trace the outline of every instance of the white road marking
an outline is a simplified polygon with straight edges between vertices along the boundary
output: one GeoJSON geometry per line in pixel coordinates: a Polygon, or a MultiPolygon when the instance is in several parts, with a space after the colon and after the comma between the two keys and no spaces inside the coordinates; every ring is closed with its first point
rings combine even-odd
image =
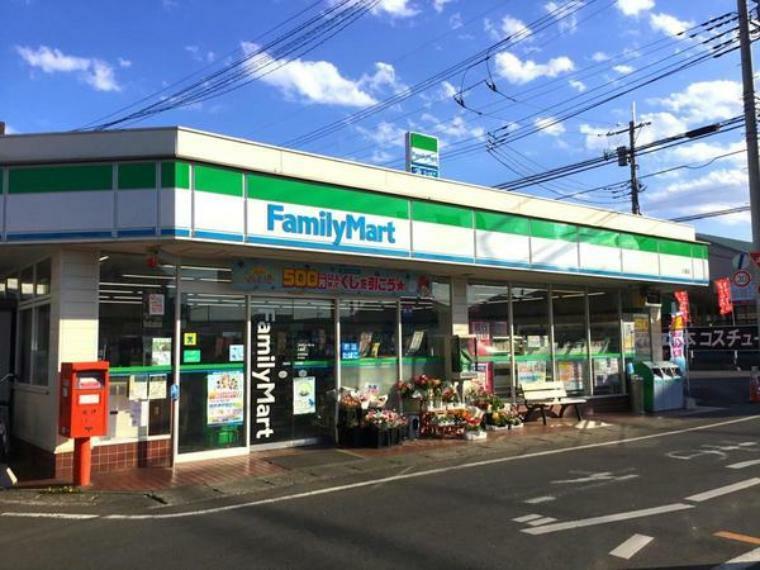
{"type": "Polygon", "coordinates": [[[748,569],[760,562],[760,548],[757,548],[731,560],[719,566],[715,567],[715,570],[743,570],[748,569]]]}
{"type": "Polygon", "coordinates": [[[746,489],[754,486],[760,484],[760,478],[753,478],[714,489],[690,496],[684,499],[693,502],[702,502],[728,494],[746,489]]]}
{"type": "Polygon", "coordinates": [[[525,523],[534,520],[543,518],[543,515],[537,514],[531,514],[511,519],[515,522],[521,523],[525,523]]]}
{"type": "Polygon", "coordinates": [[[745,461],[733,464],[727,466],[727,468],[734,469],[741,469],[752,466],[756,465],[760,465],[760,459],[754,460],[745,461]]]}
{"type": "Polygon", "coordinates": [[[558,519],[551,517],[543,517],[545,518],[540,518],[529,522],[527,523],[531,526],[538,526],[555,522],[558,519]]]}
{"type": "Polygon", "coordinates": [[[542,503],[549,502],[556,500],[556,497],[552,496],[539,496],[541,497],[537,497],[523,501],[528,504],[538,504],[542,503]]]}
{"type": "Polygon", "coordinates": [[[56,513],[47,513],[39,512],[41,513],[29,512],[25,513],[5,512],[0,514],[1,517],[30,518],[46,518],[53,519],[76,520],[85,520],[99,518],[99,515],[93,514],[56,513]]]}
{"type": "Polygon", "coordinates": [[[653,540],[653,537],[639,534],[635,534],[632,536],[610,552],[610,555],[627,560],[629,560],[643,548],[653,540]]]}
{"type": "Polygon", "coordinates": [[[640,518],[689,509],[695,506],[681,503],[675,503],[656,507],[588,518],[546,525],[541,527],[522,529],[522,532],[534,535],[538,535],[597,525],[612,523],[631,519],[640,518]]]}
{"type": "Polygon", "coordinates": [[[588,476],[576,478],[577,479],[570,479],[551,481],[551,484],[574,484],[594,482],[605,481],[622,481],[639,477],[637,474],[630,474],[618,476],[613,475],[612,472],[598,472],[596,473],[589,473],[588,476]]]}
{"type": "MultiPolygon", "coordinates": [[[[532,458],[544,457],[591,449],[615,446],[707,430],[714,428],[760,419],[760,415],[755,415],[665,432],[588,444],[577,446],[539,451],[516,456],[503,457],[432,469],[343,485],[277,497],[204,509],[174,513],[137,515],[127,514],[98,515],[94,517],[109,520],[155,520],[180,518],[213,514],[268,504],[283,502],[366,487],[382,482],[387,482],[412,479],[485,466],[495,465],[532,458]]],[[[13,513],[13,516],[23,516],[36,517],[38,513],[13,513]]]]}

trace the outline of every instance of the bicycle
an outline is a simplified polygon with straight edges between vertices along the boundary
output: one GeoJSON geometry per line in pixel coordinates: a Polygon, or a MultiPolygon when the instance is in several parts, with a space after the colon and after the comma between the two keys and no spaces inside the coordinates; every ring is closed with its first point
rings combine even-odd
{"type": "MultiPolygon", "coordinates": [[[[7,463],[10,457],[10,424],[5,422],[10,420],[9,412],[10,410],[10,391],[9,393],[9,400],[0,400],[0,412],[4,407],[7,413],[5,414],[0,413],[0,464],[7,463]]],[[[14,373],[8,373],[0,379],[0,386],[5,382],[11,381],[14,377],[14,373]]]]}

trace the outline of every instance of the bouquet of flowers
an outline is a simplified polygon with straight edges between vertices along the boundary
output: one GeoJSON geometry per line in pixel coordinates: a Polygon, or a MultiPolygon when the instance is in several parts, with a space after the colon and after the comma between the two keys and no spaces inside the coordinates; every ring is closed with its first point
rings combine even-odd
{"type": "Polygon", "coordinates": [[[345,410],[353,410],[357,409],[361,407],[361,399],[358,397],[348,392],[346,392],[341,395],[339,402],[340,409],[345,410]]]}
{"type": "Polygon", "coordinates": [[[522,419],[518,412],[510,405],[508,405],[502,409],[492,411],[486,415],[487,424],[499,427],[514,426],[522,424],[522,419]]]}
{"type": "Polygon", "coordinates": [[[382,430],[400,427],[406,424],[406,419],[395,412],[390,410],[381,410],[371,410],[364,416],[363,421],[364,426],[374,427],[375,429],[382,430]]]}
{"type": "Polygon", "coordinates": [[[469,432],[475,432],[480,431],[481,427],[481,418],[473,416],[468,416],[465,420],[465,430],[469,432]]]}
{"type": "Polygon", "coordinates": [[[414,397],[416,390],[415,383],[411,382],[405,382],[400,380],[395,383],[394,387],[399,394],[400,398],[405,399],[410,399],[414,397]]]}
{"type": "Polygon", "coordinates": [[[485,411],[496,411],[501,409],[505,406],[503,400],[494,394],[493,394],[482,388],[468,392],[468,398],[473,406],[475,406],[485,411]]]}
{"type": "Polygon", "coordinates": [[[459,403],[459,397],[456,390],[450,386],[443,389],[441,397],[444,403],[459,403]]]}
{"type": "Polygon", "coordinates": [[[430,377],[425,374],[421,374],[415,379],[414,383],[418,389],[424,392],[428,392],[432,391],[435,395],[440,395],[442,390],[442,386],[443,382],[439,379],[430,377]]]}

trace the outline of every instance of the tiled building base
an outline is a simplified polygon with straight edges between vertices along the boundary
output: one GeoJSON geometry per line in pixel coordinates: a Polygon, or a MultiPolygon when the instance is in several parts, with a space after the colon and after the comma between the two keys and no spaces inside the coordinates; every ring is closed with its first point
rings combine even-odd
{"type": "MultiPolygon", "coordinates": [[[[131,443],[97,446],[92,448],[92,474],[142,467],[169,467],[171,460],[171,439],[164,439],[131,443]]],[[[71,479],[73,472],[73,452],[55,454],[25,442],[16,439],[14,443],[14,459],[12,463],[21,479],[43,479],[66,480],[71,479]]]]}

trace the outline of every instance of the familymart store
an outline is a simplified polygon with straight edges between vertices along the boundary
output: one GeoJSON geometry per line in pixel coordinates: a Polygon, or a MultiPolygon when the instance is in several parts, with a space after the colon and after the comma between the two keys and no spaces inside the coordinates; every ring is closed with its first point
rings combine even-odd
{"type": "Polygon", "coordinates": [[[58,378],[61,362],[107,360],[111,368],[109,434],[95,443],[95,470],[154,465],[241,453],[267,446],[302,445],[333,436],[335,425],[335,390],[348,387],[370,396],[389,395],[388,406],[394,406],[393,384],[424,374],[447,380],[460,365],[470,369],[485,388],[512,399],[519,385],[530,382],[562,382],[569,394],[585,394],[597,408],[627,405],[626,361],[659,358],[659,308],[651,301],[659,293],[708,282],[706,250],[688,226],[566,204],[291,151],[180,128],[0,137],[0,273],[1,309],[10,322],[0,340],[15,373],[13,427],[18,449],[44,462],[57,476],[66,476],[71,464],[71,442],[56,435],[58,378]]]}

